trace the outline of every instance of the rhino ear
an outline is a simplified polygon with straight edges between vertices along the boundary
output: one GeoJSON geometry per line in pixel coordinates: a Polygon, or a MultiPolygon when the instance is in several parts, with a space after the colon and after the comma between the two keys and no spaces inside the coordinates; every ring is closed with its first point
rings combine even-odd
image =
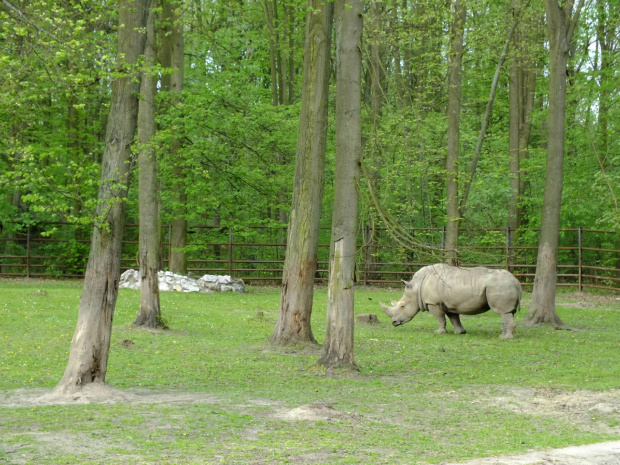
{"type": "Polygon", "coordinates": [[[403,280],[402,281],[406,289],[410,289],[412,288],[412,284],[410,282],[403,280]]]}

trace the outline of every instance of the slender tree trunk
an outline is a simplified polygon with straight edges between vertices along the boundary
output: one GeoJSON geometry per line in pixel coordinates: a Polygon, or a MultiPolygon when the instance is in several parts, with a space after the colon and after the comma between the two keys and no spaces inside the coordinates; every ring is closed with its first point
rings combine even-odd
{"type": "MultiPolygon", "coordinates": [[[[176,183],[173,188],[174,198],[177,208],[171,224],[171,255],[169,265],[170,271],[179,274],[186,275],[188,263],[185,248],[187,244],[187,226],[186,211],[187,205],[186,182],[186,176],[182,161],[179,154],[181,148],[180,135],[181,129],[178,124],[173,129],[173,136],[170,156],[172,160],[180,160],[173,168],[176,183]]],[[[184,53],[183,24],[178,13],[181,9],[180,4],[174,3],[170,0],[166,0],[164,10],[171,23],[171,64],[174,71],[171,77],[171,92],[178,95],[182,92],[184,75],[184,53]]],[[[180,97],[174,97],[172,101],[178,103],[180,97]]]]}
{"type": "Polygon", "coordinates": [[[561,203],[562,197],[564,158],[566,92],[566,77],[568,54],[573,33],[583,4],[583,0],[577,6],[575,14],[571,17],[573,2],[569,0],[562,9],[557,0],[545,0],[545,6],[549,44],[549,105],[547,157],[545,187],[541,220],[541,228],[536,271],[530,309],[525,319],[528,324],[533,325],[547,323],[559,329],[565,325],[557,314],[555,303],[561,203]]]}
{"type": "Polygon", "coordinates": [[[301,111],[299,124],[292,204],[290,215],[280,306],[278,320],[270,339],[272,343],[282,345],[298,343],[316,343],[311,327],[314,280],[317,264],[317,254],[320,213],[323,192],[327,125],[328,91],[330,68],[330,51],[333,4],[322,0],[307,0],[306,33],[304,52],[304,75],[301,111]]]}
{"type": "MultiPolygon", "coordinates": [[[[398,109],[401,110],[404,106],[404,86],[403,79],[402,62],[400,50],[400,42],[396,41],[392,51],[393,55],[396,90],[396,104],[398,109]]],[[[391,20],[393,30],[400,26],[401,22],[399,18],[399,4],[398,0],[394,0],[391,6],[392,13],[391,20]]]]}
{"type": "MultiPolygon", "coordinates": [[[[71,344],[68,364],[64,374],[53,394],[72,394],[87,386],[95,384],[102,386],[106,376],[113,316],[118,293],[122,239],[124,224],[125,202],[130,155],[136,126],[140,82],[132,75],[125,75],[113,81],[109,116],[106,134],[106,143],[103,158],[101,184],[98,197],[99,201],[80,305],[77,325],[71,344]]],[[[117,65],[119,70],[133,66],[143,52],[145,40],[144,30],[150,3],[146,0],[121,0],[119,6],[118,50],[117,65]]]]}
{"type": "Polygon", "coordinates": [[[266,22],[270,33],[269,38],[269,49],[271,78],[272,98],[272,104],[274,107],[279,105],[278,76],[279,74],[276,63],[276,46],[275,39],[276,35],[274,26],[274,22],[272,4],[272,0],[263,0],[263,7],[265,11],[266,22]]]}
{"type": "MultiPolygon", "coordinates": [[[[155,112],[156,76],[148,69],[142,76],[138,117],[138,142],[140,146],[140,151],[138,155],[139,179],[139,264],[140,286],[140,307],[138,315],[134,321],[134,325],[156,328],[161,322],[158,276],[160,234],[159,223],[159,194],[158,189],[156,152],[152,144],[151,138],[155,135],[155,112]]],[[[154,36],[154,11],[150,9],[146,32],[147,36],[144,57],[145,63],[150,66],[155,65],[154,36]]]]}
{"type": "Polygon", "coordinates": [[[295,4],[292,3],[284,7],[287,20],[288,32],[288,93],[287,104],[292,104],[294,100],[295,67],[294,54],[295,49],[294,38],[294,33],[296,24],[295,17],[295,4]]]}
{"type": "MultiPolygon", "coordinates": [[[[289,18],[289,7],[284,3],[283,8],[283,14],[282,27],[279,26],[278,9],[278,0],[264,0],[263,5],[267,24],[270,34],[270,60],[272,95],[272,103],[274,107],[291,103],[292,99],[294,75],[294,68],[292,48],[293,44],[292,36],[293,32],[293,18],[289,18]],[[288,38],[289,53],[285,53],[283,44],[287,43],[288,38]],[[284,39],[280,41],[280,28],[284,31],[284,39]],[[287,79],[287,69],[290,74],[287,79]],[[288,89],[288,98],[285,97],[288,89]]],[[[285,166],[289,163],[287,157],[276,152],[274,142],[274,156],[277,165],[285,166]]],[[[287,220],[287,212],[280,207],[277,213],[279,221],[285,226],[287,220]]],[[[282,189],[278,194],[280,206],[286,202],[287,193],[282,189]]]]}
{"type": "Polygon", "coordinates": [[[459,124],[461,89],[461,75],[463,48],[464,28],[466,17],[466,8],[462,0],[454,0],[455,15],[451,35],[451,49],[448,61],[449,81],[447,114],[448,126],[448,134],[446,168],[446,186],[447,204],[446,208],[447,214],[445,247],[446,251],[446,260],[449,264],[457,265],[459,261],[458,254],[458,240],[460,220],[458,190],[458,163],[459,141],[459,124]]]}
{"type": "Polygon", "coordinates": [[[600,92],[598,118],[599,134],[599,153],[602,158],[606,159],[608,152],[610,104],[613,101],[612,96],[612,85],[610,85],[610,78],[613,78],[613,56],[616,51],[618,43],[618,28],[619,24],[618,19],[620,7],[616,4],[614,8],[610,2],[605,0],[597,0],[597,40],[600,47],[600,92]],[[616,45],[614,48],[614,41],[616,45]]]}
{"type": "MultiPolygon", "coordinates": [[[[509,143],[510,159],[509,163],[511,175],[510,184],[510,195],[508,225],[510,233],[510,242],[514,243],[516,239],[516,233],[521,224],[523,212],[520,202],[523,189],[521,161],[527,159],[531,128],[531,117],[533,112],[536,80],[536,63],[532,55],[531,50],[538,45],[536,40],[537,34],[536,29],[531,20],[522,22],[514,41],[514,52],[511,58],[509,84],[509,143]]],[[[513,8],[517,8],[517,0],[513,0],[513,8]]],[[[508,259],[513,262],[514,256],[508,259]]]]}
{"type": "MultiPolygon", "coordinates": [[[[510,241],[514,241],[514,235],[521,222],[520,213],[518,206],[521,182],[520,163],[520,147],[519,140],[522,109],[522,98],[521,94],[522,88],[520,85],[520,63],[522,63],[517,54],[518,47],[515,47],[515,52],[512,57],[510,65],[509,88],[509,163],[511,175],[510,182],[510,196],[508,226],[510,233],[510,241]]],[[[512,1],[514,6],[515,0],[512,1]]]]}
{"type": "MultiPolygon", "coordinates": [[[[368,32],[370,56],[368,63],[368,75],[370,83],[370,89],[371,135],[363,141],[365,145],[370,145],[368,165],[369,182],[378,194],[381,186],[380,177],[381,168],[384,159],[382,139],[380,133],[381,119],[386,90],[386,72],[384,64],[385,54],[385,46],[381,34],[385,30],[384,13],[385,6],[382,0],[371,0],[370,7],[371,26],[368,32]]],[[[372,227],[366,231],[370,233],[366,239],[366,267],[364,271],[365,279],[376,279],[376,261],[379,238],[379,229],[375,227],[375,219],[371,215],[370,220],[372,227]]]]}
{"type": "Polygon", "coordinates": [[[490,92],[477,142],[470,166],[469,175],[464,184],[463,191],[459,205],[459,217],[463,218],[465,214],[468,199],[471,187],[476,172],[485,135],[489,125],[500,75],[501,70],[505,61],[512,38],[519,21],[519,15],[517,11],[513,11],[514,15],[512,25],[510,29],[505,43],[499,58],[492,81],[490,92]]]}
{"type": "Polygon", "coordinates": [[[336,160],[334,188],[334,207],[333,211],[326,334],[322,354],[318,363],[327,367],[340,367],[357,368],[353,353],[354,331],[354,295],[356,248],[361,152],[361,65],[362,61],[361,42],[363,23],[363,0],[335,0],[335,7],[337,12],[336,31],[336,160]]]}

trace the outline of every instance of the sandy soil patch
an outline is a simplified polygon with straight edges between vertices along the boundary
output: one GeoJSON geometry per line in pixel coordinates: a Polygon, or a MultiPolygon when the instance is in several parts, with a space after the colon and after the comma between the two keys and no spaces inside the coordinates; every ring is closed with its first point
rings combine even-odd
{"type": "Polygon", "coordinates": [[[615,441],[576,447],[570,447],[545,451],[538,451],[520,455],[501,457],[495,457],[471,460],[457,464],[444,464],[447,465],[616,465],[620,464],[620,441],[615,441]]]}

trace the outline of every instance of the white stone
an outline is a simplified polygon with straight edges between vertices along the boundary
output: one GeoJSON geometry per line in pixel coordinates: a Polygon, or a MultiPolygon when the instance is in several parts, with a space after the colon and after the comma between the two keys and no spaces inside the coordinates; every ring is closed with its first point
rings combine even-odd
{"type": "MultiPolygon", "coordinates": [[[[181,275],[175,274],[169,271],[160,271],[158,274],[160,291],[197,292],[226,292],[230,291],[243,293],[245,289],[243,281],[229,276],[205,275],[197,279],[181,275]]],[[[121,275],[120,280],[119,287],[139,290],[140,286],[140,280],[139,271],[131,269],[126,271],[121,275]]]]}

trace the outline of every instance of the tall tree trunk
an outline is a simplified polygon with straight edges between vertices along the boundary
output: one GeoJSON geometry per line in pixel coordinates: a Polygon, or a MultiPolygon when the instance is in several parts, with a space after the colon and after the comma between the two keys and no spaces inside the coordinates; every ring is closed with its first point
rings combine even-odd
{"type": "Polygon", "coordinates": [[[519,12],[513,10],[513,21],[503,48],[498,60],[495,72],[492,81],[490,92],[477,142],[472,159],[470,164],[469,175],[465,181],[459,204],[459,217],[463,219],[467,207],[467,203],[471,187],[477,168],[485,135],[489,125],[500,75],[501,70],[505,61],[512,38],[519,21],[519,12]]]}
{"type": "Polygon", "coordinates": [[[298,343],[316,343],[311,327],[314,280],[317,264],[317,254],[320,214],[323,192],[326,143],[328,96],[328,89],[330,70],[330,51],[333,4],[322,0],[308,0],[307,5],[303,89],[298,135],[292,204],[290,214],[280,306],[278,320],[270,339],[272,343],[282,345],[298,343]]]}
{"type": "MultiPolygon", "coordinates": [[[[384,159],[383,148],[380,132],[381,119],[386,90],[386,70],[384,65],[385,53],[385,45],[381,35],[385,28],[385,24],[383,16],[385,8],[384,2],[380,0],[372,0],[370,6],[371,27],[367,34],[369,38],[370,58],[368,62],[368,77],[370,81],[370,90],[371,136],[365,139],[364,144],[370,144],[371,148],[365,153],[369,153],[369,168],[367,173],[373,189],[378,193],[381,185],[380,178],[381,167],[384,159]]],[[[377,254],[380,230],[375,227],[375,218],[371,215],[369,219],[372,226],[368,230],[365,238],[366,252],[364,279],[376,279],[377,261],[377,254]]]]}
{"type": "MultiPolygon", "coordinates": [[[[151,140],[156,131],[155,120],[156,75],[152,71],[147,69],[142,77],[138,117],[138,141],[140,148],[138,156],[139,178],[139,249],[140,307],[138,315],[134,321],[134,325],[155,328],[161,323],[161,315],[158,278],[159,262],[160,229],[159,214],[159,200],[156,153],[151,140]]],[[[155,62],[154,39],[154,11],[150,9],[146,32],[147,36],[144,57],[145,63],[149,66],[154,66],[155,62]]]]}
{"type": "MultiPolygon", "coordinates": [[[[511,176],[510,183],[510,194],[508,223],[510,244],[516,241],[516,232],[521,225],[522,209],[520,202],[523,189],[521,161],[527,159],[531,128],[531,118],[534,106],[534,102],[536,78],[536,63],[531,51],[537,44],[535,27],[531,21],[526,20],[518,30],[514,40],[514,50],[510,63],[509,90],[509,145],[510,159],[509,164],[511,176]]],[[[513,0],[513,8],[524,8],[517,5],[517,0],[513,0]]],[[[512,255],[508,258],[511,263],[515,260],[512,255]]]]}
{"type": "Polygon", "coordinates": [[[459,124],[461,89],[461,75],[463,48],[464,27],[466,18],[466,7],[462,0],[454,0],[455,15],[451,33],[451,48],[448,60],[448,70],[449,74],[447,115],[448,127],[447,155],[446,164],[446,210],[447,214],[445,246],[447,264],[457,265],[459,261],[458,252],[458,241],[460,217],[459,212],[458,183],[459,124]]]}
{"type": "MultiPolygon", "coordinates": [[[[404,86],[403,79],[402,62],[400,50],[400,45],[399,41],[395,41],[392,52],[393,56],[396,91],[396,105],[399,110],[402,110],[404,106],[404,86]]],[[[394,30],[400,26],[401,22],[399,15],[399,0],[393,0],[391,7],[392,12],[391,21],[391,29],[394,30]]]]}
{"type": "Polygon", "coordinates": [[[276,47],[278,46],[276,43],[276,30],[275,32],[273,5],[272,0],[263,0],[263,7],[265,12],[266,22],[270,33],[269,38],[270,73],[271,77],[272,103],[274,107],[279,105],[280,101],[279,100],[278,79],[279,73],[276,60],[276,47]]]}
{"type": "MultiPolygon", "coordinates": [[[[281,29],[278,22],[278,0],[264,0],[263,5],[267,26],[269,30],[270,60],[272,95],[272,103],[274,107],[292,103],[294,74],[293,52],[292,54],[293,41],[292,37],[293,31],[294,18],[289,17],[289,7],[284,3],[283,8],[283,17],[281,29]],[[288,38],[289,53],[283,50],[288,38]],[[284,39],[280,40],[280,29],[284,31],[284,39]],[[284,98],[288,89],[288,98],[284,98]],[[290,74],[286,79],[287,69],[290,74]]],[[[274,142],[274,156],[277,165],[286,166],[289,162],[286,156],[277,152],[274,142]]],[[[280,206],[277,213],[279,221],[285,226],[287,220],[287,212],[280,206]]],[[[278,194],[279,205],[285,204],[287,193],[282,189],[278,194]]]]}
{"type": "Polygon", "coordinates": [[[565,326],[556,311],[555,298],[557,271],[561,203],[562,199],[564,156],[567,63],[571,40],[584,0],[580,1],[572,18],[573,0],[568,0],[562,8],[557,0],[545,0],[545,6],[549,44],[549,105],[547,157],[545,187],[541,220],[541,228],[536,270],[530,308],[525,320],[530,325],[547,323],[557,328],[565,326]]]}
{"type": "Polygon", "coordinates": [[[363,0],[335,0],[335,7],[337,12],[336,31],[336,159],[334,187],[334,202],[332,227],[326,334],[322,354],[318,363],[327,367],[340,367],[357,368],[353,353],[354,331],[354,294],[357,227],[361,154],[361,65],[362,61],[361,42],[363,23],[363,0]]]}
{"type": "MultiPolygon", "coordinates": [[[[113,316],[118,293],[122,239],[124,224],[125,204],[123,200],[126,196],[129,161],[136,125],[140,84],[134,75],[126,74],[113,81],[110,108],[102,166],[101,186],[99,191],[97,211],[76,328],[71,344],[68,364],[64,374],[52,395],[72,394],[89,385],[104,385],[106,376],[113,316]]],[[[121,0],[119,6],[118,48],[117,65],[119,72],[133,66],[143,52],[145,40],[144,30],[150,4],[149,0],[121,0]]]]}
{"type": "Polygon", "coordinates": [[[294,43],[294,34],[296,22],[295,21],[295,4],[290,2],[289,6],[285,4],[285,17],[287,18],[288,44],[288,95],[286,103],[290,105],[294,100],[295,65],[294,56],[294,52],[295,48],[294,43]]]}
{"type": "Polygon", "coordinates": [[[609,124],[610,102],[612,102],[612,91],[613,85],[610,85],[610,80],[613,79],[613,56],[616,51],[618,43],[618,32],[620,9],[617,3],[614,7],[611,2],[604,0],[597,0],[597,38],[600,48],[600,92],[598,118],[599,134],[599,154],[604,160],[608,154],[609,124]]]}
{"type": "MultiPolygon", "coordinates": [[[[170,154],[171,159],[180,161],[172,168],[176,183],[173,188],[175,202],[177,206],[171,225],[171,254],[169,264],[170,271],[179,274],[186,275],[188,263],[185,248],[187,244],[187,231],[186,206],[187,202],[186,185],[186,175],[179,153],[181,147],[180,136],[181,128],[177,125],[173,130],[172,144],[170,154]]],[[[183,89],[184,69],[184,52],[183,25],[179,13],[181,6],[172,0],[165,0],[164,12],[171,24],[171,65],[174,70],[171,76],[171,93],[180,95],[183,89]]],[[[180,97],[173,97],[172,101],[178,103],[180,97]]]]}

